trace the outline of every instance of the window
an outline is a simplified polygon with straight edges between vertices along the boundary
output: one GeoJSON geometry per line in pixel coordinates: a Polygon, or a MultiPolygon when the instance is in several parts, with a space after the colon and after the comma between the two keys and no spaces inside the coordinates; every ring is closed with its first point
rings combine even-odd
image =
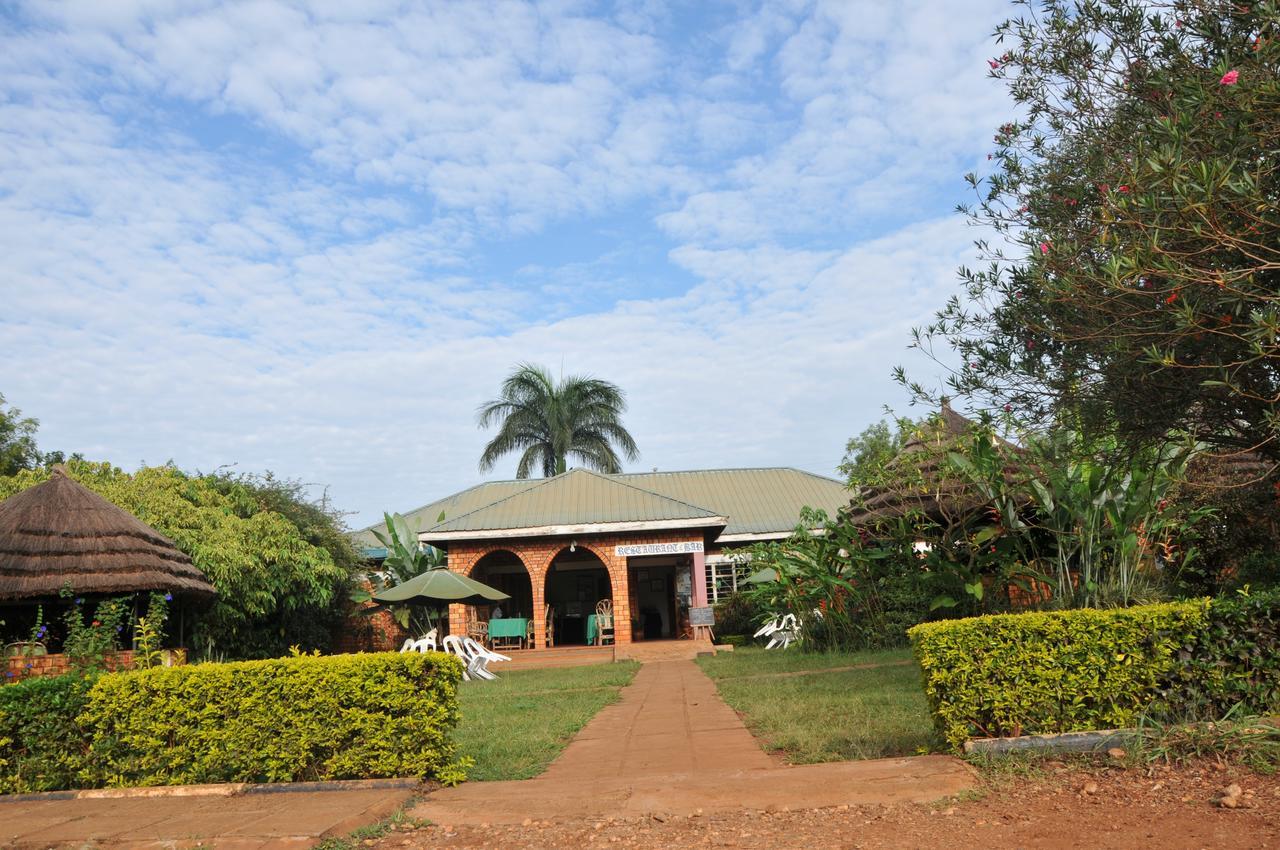
{"type": "Polygon", "coordinates": [[[739,586],[751,573],[750,564],[740,559],[717,558],[713,561],[710,556],[706,562],[706,580],[708,603],[714,605],[737,590],[739,586]]]}

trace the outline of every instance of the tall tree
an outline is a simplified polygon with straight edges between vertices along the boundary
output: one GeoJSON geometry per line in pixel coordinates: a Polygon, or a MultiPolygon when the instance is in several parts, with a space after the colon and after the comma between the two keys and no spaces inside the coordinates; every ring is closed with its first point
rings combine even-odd
{"type": "Polygon", "coordinates": [[[6,409],[4,396],[0,393],[0,476],[14,475],[21,470],[34,468],[40,464],[41,457],[35,438],[39,423],[36,419],[22,416],[22,412],[15,407],[10,406],[6,409]]]}
{"type": "Polygon", "coordinates": [[[858,435],[848,440],[843,459],[837,468],[851,487],[864,486],[877,481],[887,463],[895,457],[912,434],[925,423],[899,417],[892,423],[882,420],[869,426],[858,435]]]}
{"type": "Polygon", "coordinates": [[[479,465],[482,471],[490,471],[500,458],[512,452],[521,452],[516,478],[529,478],[536,470],[548,477],[565,471],[570,457],[590,468],[607,473],[622,472],[618,449],[628,461],[640,456],[634,440],[620,422],[626,409],[625,394],[617,385],[587,376],[568,376],[556,382],[545,368],[526,363],[520,365],[502,384],[499,398],[481,405],[476,416],[480,428],[499,425],[499,431],[485,447],[479,465]]]}
{"type": "Polygon", "coordinates": [[[1275,4],[1210,0],[1039,0],[997,31],[1005,53],[990,60],[993,76],[1008,83],[1018,116],[997,130],[990,176],[969,178],[979,196],[971,218],[997,237],[978,245],[989,264],[963,273],[966,297],[954,299],[916,339],[924,348],[941,339],[958,352],[961,367],[949,381],[959,393],[1038,422],[1076,421],[1089,430],[1115,432],[1131,444],[1159,439],[1171,429],[1183,429],[1224,448],[1253,448],[1280,460],[1280,87],[1280,12],[1275,4]]]}

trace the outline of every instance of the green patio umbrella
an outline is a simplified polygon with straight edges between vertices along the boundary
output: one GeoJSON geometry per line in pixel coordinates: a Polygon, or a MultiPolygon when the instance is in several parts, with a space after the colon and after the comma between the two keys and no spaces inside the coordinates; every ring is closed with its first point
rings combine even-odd
{"type": "Polygon", "coordinates": [[[372,598],[377,602],[387,604],[393,603],[422,605],[427,606],[452,603],[475,605],[508,600],[510,596],[494,588],[444,568],[437,568],[428,570],[403,583],[374,594],[372,598]]]}
{"type": "Polygon", "coordinates": [[[761,584],[773,582],[778,580],[778,574],[774,568],[770,567],[766,567],[756,572],[744,580],[750,584],[761,584]]]}

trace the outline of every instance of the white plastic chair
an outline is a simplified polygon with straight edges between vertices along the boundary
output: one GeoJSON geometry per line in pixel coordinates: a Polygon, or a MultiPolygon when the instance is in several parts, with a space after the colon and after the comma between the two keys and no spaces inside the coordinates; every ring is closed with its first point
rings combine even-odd
{"type": "Polygon", "coordinates": [[[510,661],[510,657],[488,649],[474,639],[467,637],[462,640],[464,648],[476,663],[474,673],[480,677],[492,680],[498,678],[493,672],[488,669],[488,663],[510,661]]]}
{"type": "Polygon", "coordinates": [[[426,635],[419,639],[407,638],[399,651],[403,653],[413,651],[420,652],[437,651],[437,633],[436,629],[431,629],[426,635]]]}
{"type": "Polygon", "coordinates": [[[464,680],[469,681],[474,677],[489,680],[499,678],[487,668],[488,662],[495,660],[510,660],[509,658],[487,650],[473,639],[460,637],[456,635],[447,635],[442,642],[444,651],[452,653],[462,660],[465,666],[463,676],[464,680]]]}
{"type": "Polygon", "coordinates": [[[753,637],[768,637],[769,639],[766,649],[780,648],[785,649],[794,641],[798,640],[799,622],[795,615],[788,613],[788,614],[776,617],[764,625],[755,633],[753,637]]]}

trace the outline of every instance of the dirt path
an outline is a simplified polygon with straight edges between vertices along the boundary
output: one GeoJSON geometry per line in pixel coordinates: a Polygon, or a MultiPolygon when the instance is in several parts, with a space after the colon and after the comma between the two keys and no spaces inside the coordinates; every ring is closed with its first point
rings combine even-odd
{"type": "Polygon", "coordinates": [[[766,809],[933,800],[971,788],[976,780],[968,766],[944,755],[790,767],[779,765],[765,754],[734,711],[722,701],[713,682],[691,660],[647,663],[621,693],[621,699],[594,717],[543,775],[528,781],[472,783],[435,792],[411,811],[412,816],[446,824],[522,824],[527,820],[579,820],[615,815],[687,815],[737,811],[744,806],[766,809]]]}
{"type": "Polygon", "coordinates": [[[1037,848],[1041,850],[1154,848],[1174,850],[1280,848],[1280,778],[1206,768],[1159,771],[1152,776],[1141,770],[1102,770],[1096,773],[1068,772],[1048,777],[996,780],[959,800],[867,806],[856,805],[769,812],[756,809],[746,800],[738,811],[686,816],[657,815],[535,821],[520,825],[487,824],[482,826],[435,825],[386,837],[376,845],[381,850],[429,848],[540,848],[713,847],[780,850],[792,848],[973,848],[1037,848]],[[1222,787],[1236,781],[1246,790],[1243,807],[1229,810],[1213,803],[1222,787]]]}

